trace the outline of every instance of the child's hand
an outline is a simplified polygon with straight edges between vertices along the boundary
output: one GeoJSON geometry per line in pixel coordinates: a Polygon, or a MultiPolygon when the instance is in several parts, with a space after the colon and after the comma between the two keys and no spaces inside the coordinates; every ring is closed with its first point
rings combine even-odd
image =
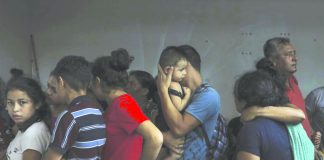
{"type": "Polygon", "coordinates": [[[191,91],[190,88],[186,87],[183,87],[184,95],[188,96],[186,95],[190,96],[191,95],[191,91]]]}

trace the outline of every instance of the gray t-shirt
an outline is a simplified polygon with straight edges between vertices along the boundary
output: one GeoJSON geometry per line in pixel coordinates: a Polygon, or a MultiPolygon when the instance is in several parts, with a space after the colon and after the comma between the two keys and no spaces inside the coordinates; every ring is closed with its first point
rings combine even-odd
{"type": "Polygon", "coordinates": [[[312,128],[316,131],[320,131],[322,134],[323,136],[324,132],[324,87],[320,87],[315,89],[308,94],[305,100],[306,108],[307,108],[308,116],[309,116],[312,128]]]}

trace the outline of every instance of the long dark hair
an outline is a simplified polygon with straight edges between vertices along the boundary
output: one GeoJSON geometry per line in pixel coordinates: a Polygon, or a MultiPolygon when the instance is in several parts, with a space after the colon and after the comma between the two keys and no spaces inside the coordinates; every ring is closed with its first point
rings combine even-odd
{"type": "Polygon", "coordinates": [[[152,99],[156,104],[159,103],[159,96],[158,94],[156,85],[155,80],[151,74],[145,71],[138,70],[134,70],[129,73],[129,76],[134,76],[136,79],[140,84],[142,88],[144,88],[148,89],[149,92],[148,93],[146,96],[146,97],[148,100],[152,99]]]}
{"type": "Polygon", "coordinates": [[[234,93],[235,97],[239,100],[244,100],[246,103],[246,107],[254,106],[255,105],[263,107],[268,106],[277,106],[287,104],[289,101],[284,92],[277,84],[271,75],[267,72],[261,70],[257,70],[257,71],[248,72],[246,73],[237,80],[235,84],[234,93]]]}
{"type": "Polygon", "coordinates": [[[36,110],[35,115],[36,113],[39,118],[39,119],[44,121],[48,127],[50,126],[51,114],[51,112],[49,106],[46,101],[46,96],[38,82],[33,79],[25,77],[18,77],[18,78],[10,80],[7,85],[5,93],[6,98],[8,93],[8,92],[16,89],[24,92],[30,97],[33,102],[34,106],[37,105],[41,106],[36,110]]]}
{"type": "Polygon", "coordinates": [[[288,77],[289,75],[285,72],[281,72],[275,69],[272,61],[271,61],[267,58],[263,57],[265,58],[260,59],[256,64],[256,69],[259,70],[267,72],[273,79],[277,84],[280,89],[285,90],[287,89],[286,84],[287,79],[288,81],[288,77]]]}
{"type": "Polygon", "coordinates": [[[5,90],[5,83],[0,77],[0,107],[6,106],[5,105],[5,97],[4,99],[5,96],[5,92],[4,94],[5,90]]]}

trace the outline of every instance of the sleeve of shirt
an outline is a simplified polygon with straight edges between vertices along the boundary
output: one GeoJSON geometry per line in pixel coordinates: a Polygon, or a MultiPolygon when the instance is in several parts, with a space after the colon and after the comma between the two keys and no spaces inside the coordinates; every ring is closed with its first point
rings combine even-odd
{"type": "Polygon", "coordinates": [[[65,112],[60,115],[57,120],[54,127],[51,140],[50,148],[54,150],[63,155],[64,154],[66,153],[68,149],[70,149],[76,140],[78,133],[78,126],[75,119],[74,118],[71,114],[70,112],[65,112]]]}
{"type": "Polygon", "coordinates": [[[121,120],[120,124],[122,129],[123,129],[129,134],[133,133],[141,123],[149,119],[144,115],[144,114],[141,109],[135,101],[131,99],[125,99],[121,101],[120,105],[116,114],[118,114],[117,117],[123,117],[119,119],[121,120]]]}
{"type": "Polygon", "coordinates": [[[237,143],[238,152],[240,151],[244,151],[256,155],[260,156],[261,154],[260,150],[261,146],[261,138],[259,133],[257,129],[257,126],[250,122],[249,122],[245,124],[244,124],[239,133],[237,143]]]}
{"type": "Polygon", "coordinates": [[[209,119],[212,116],[219,113],[220,111],[220,98],[218,93],[217,92],[213,92],[209,90],[207,91],[203,91],[192,97],[192,99],[190,103],[185,111],[186,112],[193,116],[197,119],[202,123],[209,119]]]}
{"type": "Polygon", "coordinates": [[[321,88],[317,89],[308,94],[305,100],[305,103],[308,111],[309,113],[314,114],[316,110],[320,108],[324,108],[324,88],[321,88]]]}
{"type": "Polygon", "coordinates": [[[21,142],[22,151],[24,151],[28,149],[31,149],[37,151],[41,154],[43,154],[46,150],[48,146],[50,139],[50,135],[49,131],[46,127],[45,125],[40,125],[39,123],[37,124],[32,124],[36,126],[30,126],[33,128],[28,128],[24,134],[23,140],[21,142]]]}

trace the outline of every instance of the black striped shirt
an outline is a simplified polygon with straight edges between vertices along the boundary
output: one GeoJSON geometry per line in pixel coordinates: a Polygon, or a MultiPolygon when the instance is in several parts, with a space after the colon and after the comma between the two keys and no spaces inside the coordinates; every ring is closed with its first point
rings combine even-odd
{"type": "Polygon", "coordinates": [[[71,159],[95,159],[93,160],[101,159],[101,153],[103,149],[104,145],[106,141],[105,125],[103,117],[102,112],[95,101],[90,98],[86,96],[81,96],[74,99],[69,106],[69,108],[61,113],[57,119],[52,134],[50,148],[62,154],[64,158],[71,159]]]}

